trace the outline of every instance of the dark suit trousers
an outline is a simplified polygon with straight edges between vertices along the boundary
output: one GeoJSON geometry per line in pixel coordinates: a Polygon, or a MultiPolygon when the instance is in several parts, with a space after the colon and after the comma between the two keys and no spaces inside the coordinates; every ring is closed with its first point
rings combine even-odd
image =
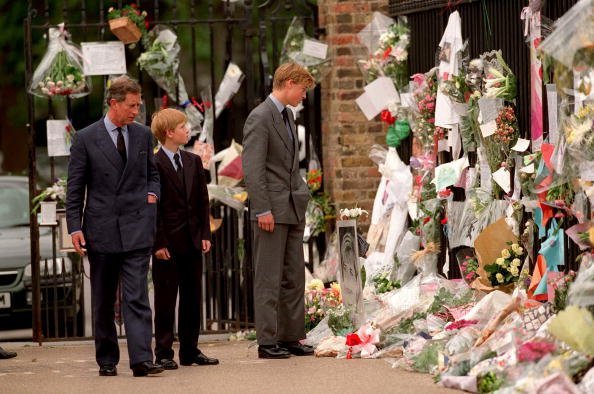
{"type": "Polygon", "coordinates": [[[189,360],[198,354],[198,339],[200,326],[201,310],[202,252],[194,250],[183,254],[176,254],[170,250],[171,256],[170,260],[153,259],[152,276],[154,285],[155,311],[155,339],[156,343],[155,356],[157,362],[162,359],[173,359],[174,353],[172,346],[174,338],[175,307],[179,288],[178,323],[178,332],[180,344],[179,356],[180,360],[189,360]]]}
{"type": "Polygon", "coordinates": [[[122,309],[127,339],[128,352],[131,366],[146,361],[153,361],[151,345],[152,333],[151,319],[152,315],[148,297],[147,276],[151,249],[147,248],[128,252],[115,254],[106,254],[89,251],[89,258],[91,273],[91,285],[94,334],[95,338],[96,360],[99,365],[108,364],[117,364],[119,360],[119,349],[114,318],[114,305],[118,281],[121,275],[123,299],[122,309]]]}
{"type": "Polygon", "coordinates": [[[305,285],[303,243],[304,223],[293,225],[275,223],[273,233],[261,230],[258,226],[257,221],[251,221],[254,235],[254,249],[255,281],[254,285],[256,332],[258,345],[273,345],[280,341],[295,341],[305,338],[304,312],[304,289],[305,285]]]}

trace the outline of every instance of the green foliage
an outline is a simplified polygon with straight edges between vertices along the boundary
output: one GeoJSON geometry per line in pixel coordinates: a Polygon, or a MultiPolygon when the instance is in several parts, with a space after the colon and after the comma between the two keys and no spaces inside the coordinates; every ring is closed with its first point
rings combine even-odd
{"type": "Polygon", "coordinates": [[[484,394],[491,393],[497,390],[502,386],[504,382],[503,378],[498,376],[495,372],[490,371],[483,374],[478,377],[477,382],[477,388],[479,394],[484,394]]]}
{"type": "Polygon", "coordinates": [[[400,281],[391,281],[389,277],[389,273],[379,273],[372,278],[373,283],[377,294],[382,294],[401,287],[400,281]]]}

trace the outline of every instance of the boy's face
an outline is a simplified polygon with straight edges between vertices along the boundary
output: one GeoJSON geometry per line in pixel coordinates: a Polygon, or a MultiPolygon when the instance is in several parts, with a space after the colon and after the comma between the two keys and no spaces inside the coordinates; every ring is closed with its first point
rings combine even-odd
{"type": "Polygon", "coordinates": [[[183,145],[187,144],[190,138],[190,129],[186,122],[178,124],[173,130],[167,130],[167,136],[171,141],[177,145],[183,145]]]}
{"type": "Polygon", "coordinates": [[[288,102],[291,106],[297,107],[302,101],[306,96],[307,91],[306,87],[302,84],[296,83],[292,80],[288,80],[285,84],[286,94],[286,98],[288,102]]]}

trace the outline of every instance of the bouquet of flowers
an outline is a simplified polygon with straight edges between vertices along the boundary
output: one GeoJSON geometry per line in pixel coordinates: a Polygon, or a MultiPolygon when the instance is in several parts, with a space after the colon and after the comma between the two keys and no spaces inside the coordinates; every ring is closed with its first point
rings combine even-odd
{"type": "Polygon", "coordinates": [[[575,113],[571,114],[563,123],[563,128],[568,150],[572,158],[577,161],[594,159],[594,104],[588,103],[575,113]]]}
{"type": "Polygon", "coordinates": [[[466,81],[466,76],[461,73],[457,75],[452,75],[449,79],[442,81],[439,88],[445,94],[451,98],[454,102],[461,103],[466,103],[469,99],[472,92],[466,81]]]}
{"type": "Polygon", "coordinates": [[[515,283],[519,278],[522,262],[525,252],[523,248],[518,243],[508,243],[509,247],[502,250],[501,255],[494,263],[486,265],[484,268],[488,275],[488,279],[493,287],[498,286],[503,286],[515,283]]]}
{"type": "Polygon", "coordinates": [[[330,59],[324,59],[309,55],[303,52],[304,44],[305,40],[318,41],[306,35],[303,24],[299,18],[294,17],[288,29],[283,42],[283,49],[281,55],[281,63],[292,61],[302,66],[309,72],[318,84],[324,76],[331,70],[331,63],[330,59]]]}
{"type": "Polygon", "coordinates": [[[380,272],[373,277],[372,280],[375,290],[376,294],[382,294],[393,290],[401,287],[400,281],[392,281],[390,278],[390,273],[384,272],[380,272]]]}
{"type": "Polygon", "coordinates": [[[133,3],[125,6],[121,9],[116,9],[113,7],[108,8],[108,18],[111,31],[123,42],[133,48],[137,42],[141,39],[144,46],[149,46],[148,35],[148,30],[149,24],[146,19],[147,15],[147,11],[141,11],[135,3],[133,3]]]}
{"type": "Polygon", "coordinates": [[[470,285],[479,275],[478,274],[479,263],[477,258],[473,256],[466,256],[464,260],[460,264],[460,269],[462,276],[466,283],[470,285]]]}
{"type": "Polygon", "coordinates": [[[157,26],[148,34],[152,42],[149,48],[139,56],[137,62],[141,70],[146,71],[157,84],[166,92],[169,97],[183,107],[192,131],[192,135],[196,135],[201,129],[203,116],[189,99],[188,94],[183,79],[179,73],[179,57],[180,47],[177,41],[177,36],[171,29],[161,26],[157,26]]]}
{"type": "Polygon", "coordinates": [[[516,78],[509,66],[505,63],[500,50],[485,53],[482,57],[485,69],[484,84],[485,96],[501,98],[507,101],[511,101],[515,99],[516,95],[516,78]]]}
{"type": "Polygon", "coordinates": [[[345,336],[354,330],[353,323],[352,325],[351,309],[343,304],[339,304],[336,308],[332,308],[327,311],[328,319],[328,325],[334,334],[338,336],[345,336]]]}
{"type": "Polygon", "coordinates": [[[66,178],[60,178],[52,185],[48,187],[36,196],[32,201],[34,204],[32,211],[34,214],[40,208],[41,202],[46,200],[57,201],[59,205],[64,205],[66,201],[66,192],[67,182],[66,178]]]}
{"type": "Polygon", "coordinates": [[[305,297],[305,322],[306,332],[314,328],[325,316],[329,309],[336,308],[342,303],[342,299],[340,285],[336,283],[332,283],[330,288],[325,288],[323,283],[320,279],[315,279],[306,285],[304,299],[305,297]]]}
{"type": "Polygon", "coordinates": [[[74,44],[69,41],[70,36],[64,28],[63,22],[58,29],[49,28],[49,42],[47,50],[39,65],[34,72],[28,92],[38,97],[67,96],[74,98],[82,97],[90,93],[91,85],[90,78],[84,77],[80,49],[74,44]]]}
{"type": "Polygon", "coordinates": [[[419,142],[421,146],[421,153],[433,151],[435,126],[435,104],[438,84],[435,69],[426,74],[416,74],[412,76],[413,80],[413,97],[417,104],[417,112],[415,118],[415,124],[412,129],[413,135],[419,142]]]}
{"type": "Polygon", "coordinates": [[[306,230],[304,240],[307,241],[311,236],[315,237],[321,233],[326,231],[326,221],[335,217],[335,212],[334,207],[330,201],[329,195],[320,191],[322,184],[322,171],[318,169],[314,169],[307,172],[307,184],[312,197],[308,204],[306,212],[306,230]]]}

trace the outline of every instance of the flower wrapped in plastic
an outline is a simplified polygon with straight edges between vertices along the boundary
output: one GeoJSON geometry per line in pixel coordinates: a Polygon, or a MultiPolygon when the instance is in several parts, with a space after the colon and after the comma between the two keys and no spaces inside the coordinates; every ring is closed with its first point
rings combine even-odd
{"type": "Polygon", "coordinates": [[[379,37],[379,45],[377,49],[371,53],[369,59],[359,62],[360,67],[368,83],[380,76],[386,76],[391,78],[395,85],[400,90],[405,89],[408,85],[408,49],[410,42],[410,31],[406,17],[400,17],[398,21],[390,25],[379,37]]]}
{"type": "Polygon", "coordinates": [[[294,17],[288,29],[283,42],[283,48],[281,56],[281,63],[289,61],[292,61],[302,66],[309,71],[318,84],[331,70],[331,59],[321,53],[316,53],[308,50],[310,44],[318,48],[322,47],[315,44],[324,44],[319,41],[307,35],[302,22],[298,17],[294,17]]]}
{"type": "Polygon", "coordinates": [[[64,24],[60,23],[59,28],[49,28],[49,41],[47,50],[33,75],[28,91],[35,96],[49,98],[56,96],[67,96],[71,98],[78,98],[89,94],[91,90],[91,79],[83,74],[82,54],[78,46],[69,41],[70,35],[64,28],[64,24]]]}
{"type": "Polygon", "coordinates": [[[142,71],[147,72],[157,85],[163,89],[169,97],[183,107],[190,126],[192,135],[195,135],[201,131],[202,126],[203,116],[193,104],[190,100],[182,77],[179,74],[179,57],[180,47],[177,41],[177,35],[170,29],[161,25],[156,25],[149,34],[149,39],[152,40],[149,48],[139,56],[137,62],[142,71]]]}
{"type": "Polygon", "coordinates": [[[517,83],[516,78],[512,71],[502,57],[501,50],[484,53],[481,57],[483,61],[484,73],[484,91],[486,97],[495,97],[510,101],[514,100],[516,96],[517,83]]]}

